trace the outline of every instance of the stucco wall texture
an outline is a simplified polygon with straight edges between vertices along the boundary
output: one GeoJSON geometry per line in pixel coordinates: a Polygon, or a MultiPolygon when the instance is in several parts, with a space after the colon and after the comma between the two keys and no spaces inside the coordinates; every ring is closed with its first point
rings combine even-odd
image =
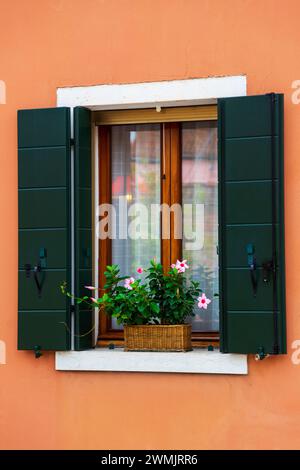
{"type": "Polygon", "coordinates": [[[299,23],[300,5],[297,0],[28,0],[0,0],[0,79],[6,84],[6,104],[0,104],[0,263],[0,340],[5,341],[7,349],[7,365],[0,365],[0,449],[7,449],[194,449],[300,448],[300,366],[292,363],[292,342],[300,338],[300,312],[299,308],[300,262],[299,236],[300,226],[300,163],[299,154],[300,106],[292,103],[292,81],[299,79],[300,35],[299,23]],[[17,351],[17,138],[16,109],[56,106],[56,87],[116,83],[125,83],[240,74],[247,75],[248,94],[258,94],[272,91],[285,93],[286,262],[287,298],[288,352],[285,357],[271,358],[258,363],[249,357],[249,376],[232,376],[123,373],[81,373],[55,372],[54,367],[54,353],[45,353],[41,359],[35,360],[33,353],[17,351]]]}

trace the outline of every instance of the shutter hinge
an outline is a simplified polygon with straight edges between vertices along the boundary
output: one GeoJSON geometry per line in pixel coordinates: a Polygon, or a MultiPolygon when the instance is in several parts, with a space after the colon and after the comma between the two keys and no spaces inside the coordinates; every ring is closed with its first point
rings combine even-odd
{"type": "Polygon", "coordinates": [[[70,138],[70,146],[74,146],[75,144],[75,139],[74,138],[70,138]]]}
{"type": "Polygon", "coordinates": [[[255,356],[255,360],[258,361],[264,360],[264,359],[269,357],[269,354],[265,353],[264,347],[259,347],[257,352],[255,356]]]}
{"type": "Polygon", "coordinates": [[[42,356],[41,347],[39,345],[35,345],[37,346],[34,346],[34,350],[35,358],[37,359],[41,357],[42,356]]]}
{"type": "Polygon", "coordinates": [[[268,96],[270,97],[272,102],[275,103],[277,101],[277,97],[276,93],[272,92],[268,93],[267,92],[267,96],[268,96]]]}

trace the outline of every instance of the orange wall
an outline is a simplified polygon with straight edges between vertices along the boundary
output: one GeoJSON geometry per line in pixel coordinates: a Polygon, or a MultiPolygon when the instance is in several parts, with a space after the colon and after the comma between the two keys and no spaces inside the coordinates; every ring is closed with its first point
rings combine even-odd
{"type": "Polygon", "coordinates": [[[300,219],[300,105],[293,105],[291,83],[300,77],[300,34],[299,21],[300,5],[298,0],[18,0],[0,0],[0,79],[5,81],[7,88],[7,105],[0,105],[0,261],[0,338],[7,343],[7,365],[0,365],[0,448],[87,448],[180,448],[187,449],[242,448],[300,448],[300,367],[291,363],[291,342],[300,338],[300,318],[298,300],[300,281],[300,256],[299,241],[300,219]],[[286,231],[288,355],[257,363],[250,357],[250,374],[244,377],[197,375],[102,373],[65,373],[54,371],[54,353],[45,354],[38,362],[31,353],[16,351],[17,323],[17,180],[16,109],[56,106],[56,88],[61,86],[148,81],[238,74],[247,74],[248,93],[285,92],[286,178],[286,231]]]}

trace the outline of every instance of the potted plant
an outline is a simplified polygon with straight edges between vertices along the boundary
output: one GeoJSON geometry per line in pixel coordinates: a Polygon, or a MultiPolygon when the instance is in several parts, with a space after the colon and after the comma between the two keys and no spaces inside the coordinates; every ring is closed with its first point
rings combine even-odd
{"type": "MultiPolygon", "coordinates": [[[[124,329],[125,351],[188,351],[192,349],[191,338],[191,325],[188,321],[194,314],[194,307],[197,299],[199,308],[206,309],[211,300],[207,298],[200,288],[199,283],[188,278],[186,274],[188,267],[186,260],[177,260],[176,264],[172,265],[168,273],[164,273],[162,265],[151,259],[149,268],[145,270],[141,267],[136,270],[138,274],[146,273],[145,279],[124,276],[120,276],[120,268],[116,265],[107,266],[105,273],[106,281],[103,295],[98,298],[87,296],[76,298],[77,303],[85,302],[104,310],[107,315],[116,319],[118,324],[122,324],[124,329]]],[[[89,290],[97,290],[92,286],[84,286],[89,290]]]]}

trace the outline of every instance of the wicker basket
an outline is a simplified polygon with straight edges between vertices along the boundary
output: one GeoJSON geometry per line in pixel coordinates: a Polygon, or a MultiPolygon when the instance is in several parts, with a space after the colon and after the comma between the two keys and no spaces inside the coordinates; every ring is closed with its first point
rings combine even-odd
{"type": "Polygon", "coordinates": [[[191,336],[191,325],[187,324],[183,324],[181,325],[130,325],[124,326],[125,347],[124,347],[125,351],[192,351],[191,336]]]}

